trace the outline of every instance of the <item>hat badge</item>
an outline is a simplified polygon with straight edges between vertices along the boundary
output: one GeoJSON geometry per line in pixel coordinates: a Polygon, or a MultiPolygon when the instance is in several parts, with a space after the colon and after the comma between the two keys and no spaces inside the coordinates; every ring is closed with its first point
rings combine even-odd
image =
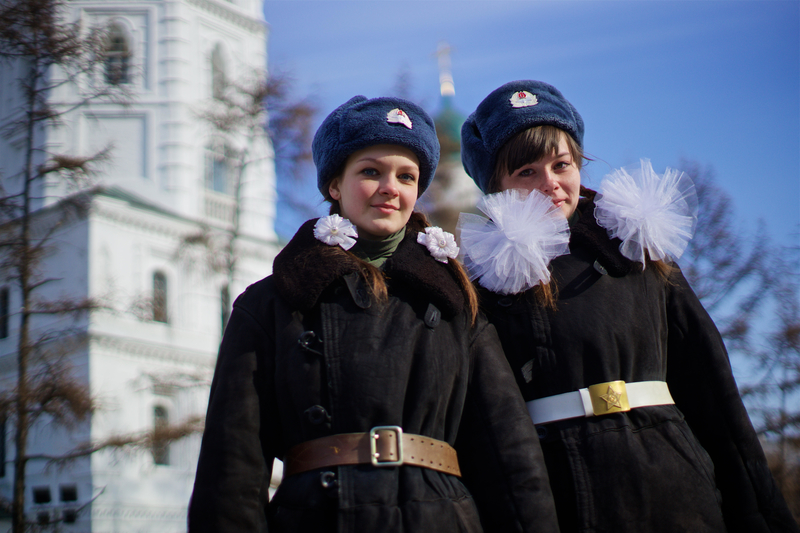
{"type": "Polygon", "coordinates": [[[521,108],[528,107],[538,105],[538,101],[537,96],[526,91],[517,91],[511,96],[510,101],[512,107],[517,108],[521,108]]]}
{"type": "Polygon", "coordinates": [[[403,125],[412,130],[412,123],[407,113],[402,110],[398,108],[396,108],[388,112],[387,117],[387,123],[398,123],[403,125]]]}

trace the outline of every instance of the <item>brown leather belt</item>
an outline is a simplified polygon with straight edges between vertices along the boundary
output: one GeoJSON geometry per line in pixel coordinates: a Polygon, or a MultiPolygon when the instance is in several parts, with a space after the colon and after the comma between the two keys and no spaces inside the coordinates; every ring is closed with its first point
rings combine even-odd
{"type": "Polygon", "coordinates": [[[376,467],[387,467],[405,465],[424,467],[460,477],[461,475],[456,451],[446,442],[414,434],[404,434],[399,426],[377,426],[368,433],[357,433],[337,434],[305,442],[292,447],[284,459],[284,475],[288,476],[316,469],[342,465],[371,464],[376,467]]]}

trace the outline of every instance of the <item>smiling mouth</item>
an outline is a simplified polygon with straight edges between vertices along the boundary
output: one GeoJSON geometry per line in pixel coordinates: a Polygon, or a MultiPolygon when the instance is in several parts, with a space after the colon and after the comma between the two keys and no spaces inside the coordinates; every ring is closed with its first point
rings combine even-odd
{"type": "Polygon", "coordinates": [[[400,209],[398,207],[386,204],[380,204],[378,205],[374,205],[371,207],[387,212],[396,211],[400,209]]]}

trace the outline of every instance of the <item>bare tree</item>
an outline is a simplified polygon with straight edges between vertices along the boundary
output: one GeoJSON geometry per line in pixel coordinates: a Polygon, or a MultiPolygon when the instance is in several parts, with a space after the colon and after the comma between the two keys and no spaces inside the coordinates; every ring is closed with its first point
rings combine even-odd
{"type": "MultiPolygon", "coordinates": [[[[228,288],[233,287],[237,263],[237,242],[240,236],[240,223],[243,201],[243,181],[250,166],[265,157],[274,157],[278,181],[297,181],[302,179],[302,172],[311,158],[312,123],[318,108],[307,99],[292,99],[293,85],[288,75],[274,74],[268,77],[261,73],[253,73],[250,77],[241,81],[227,81],[225,86],[200,115],[209,126],[212,141],[234,149],[223,150],[227,157],[227,188],[234,201],[232,223],[226,228],[203,227],[199,232],[184,237],[178,257],[192,257],[192,251],[203,250],[205,255],[205,265],[213,272],[226,276],[228,288]],[[271,144],[274,154],[263,153],[259,149],[267,138],[271,144]]],[[[296,209],[307,208],[297,202],[296,209]]]]}
{"type": "Polygon", "coordinates": [[[312,161],[311,144],[314,120],[320,110],[310,97],[296,98],[291,97],[295,92],[295,83],[287,73],[273,72],[264,82],[265,87],[264,96],[262,101],[267,113],[266,130],[273,146],[276,169],[279,178],[301,178],[307,164],[312,161]]]}
{"type": "Polygon", "coordinates": [[[701,166],[698,162],[685,160],[680,163],[680,168],[686,172],[695,184],[698,200],[698,220],[695,234],[680,262],[684,273],[706,309],[713,315],[718,326],[730,349],[745,351],[749,350],[753,319],[765,300],[764,296],[768,288],[769,281],[765,274],[769,241],[764,228],[760,224],[750,235],[736,225],[733,202],[730,197],[715,181],[715,174],[712,168],[701,166]]]}
{"type": "Polygon", "coordinates": [[[66,190],[80,190],[89,183],[96,164],[108,158],[109,149],[85,156],[49,152],[45,149],[44,128],[59,126],[65,114],[98,100],[118,100],[126,96],[120,85],[96,82],[104,61],[106,34],[102,28],[83,28],[77,23],[64,22],[66,0],[6,0],[0,3],[0,59],[20,73],[16,79],[22,99],[18,112],[1,128],[4,138],[20,140],[23,163],[18,174],[5,177],[0,199],[0,271],[18,289],[20,301],[18,316],[16,371],[15,386],[0,393],[1,416],[12,420],[15,446],[13,495],[11,504],[12,528],[15,533],[25,531],[24,501],[27,464],[36,457],[28,454],[29,433],[37,422],[44,420],[69,428],[86,419],[95,407],[87,384],[75,376],[68,355],[85,341],[80,328],[55,324],[48,317],[71,316],[77,318],[97,307],[97,303],[85,298],[47,299],[41,289],[57,281],[44,272],[43,259],[51,251],[53,236],[70,222],[85,215],[86,197],[80,194],[46,207],[48,184],[57,181],[66,186],[66,190]],[[70,101],[58,102],[54,99],[68,86],[82,87],[70,101]]]}
{"type": "Polygon", "coordinates": [[[178,251],[178,257],[184,258],[198,248],[205,252],[204,264],[213,272],[225,275],[228,289],[233,286],[237,260],[237,242],[240,237],[244,178],[248,168],[256,161],[267,156],[257,149],[259,141],[264,138],[265,110],[263,104],[271,89],[262,76],[255,75],[250,79],[237,83],[226,81],[205,110],[200,113],[200,118],[211,127],[212,144],[219,145],[225,170],[226,191],[233,199],[232,216],[228,227],[216,228],[206,225],[196,233],[185,236],[178,251]]]}
{"type": "Polygon", "coordinates": [[[796,518],[800,518],[800,410],[797,406],[800,392],[800,292],[798,264],[800,252],[797,247],[774,248],[762,224],[757,225],[752,232],[746,232],[736,225],[733,204],[729,195],[716,183],[713,170],[693,161],[682,161],[680,167],[694,180],[698,197],[698,222],[695,235],[681,261],[683,270],[704,305],[714,317],[729,349],[753,366],[753,378],[741,389],[759,434],[776,439],[766,449],[772,471],[796,518]]]}
{"type": "Polygon", "coordinates": [[[766,275],[769,282],[768,323],[765,334],[760,338],[752,355],[759,378],[754,383],[743,388],[742,394],[756,404],[753,408],[761,415],[760,433],[778,439],[767,450],[770,467],[796,519],[800,524],[800,270],[797,265],[800,258],[800,250],[796,247],[784,247],[773,254],[766,275]]]}
{"type": "MultiPolygon", "coordinates": [[[[309,199],[308,191],[312,191],[311,197],[316,197],[312,192],[316,190],[314,169],[312,164],[311,142],[314,131],[314,121],[319,111],[319,107],[310,96],[297,96],[296,84],[289,74],[272,71],[267,82],[270,87],[264,103],[267,110],[267,132],[273,146],[277,179],[276,188],[280,197],[279,209],[286,207],[303,220],[317,216],[316,206],[309,199]]],[[[276,232],[288,227],[292,234],[296,228],[279,218],[276,221],[276,232]]]]}

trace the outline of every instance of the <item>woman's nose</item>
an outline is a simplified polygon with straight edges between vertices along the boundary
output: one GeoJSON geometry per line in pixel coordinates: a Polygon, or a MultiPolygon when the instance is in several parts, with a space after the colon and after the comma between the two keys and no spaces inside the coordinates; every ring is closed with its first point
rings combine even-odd
{"type": "Polygon", "coordinates": [[[387,196],[394,197],[399,194],[399,190],[397,186],[397,181],[395,177],[390,176],[385,179],[381,181],[380,193],[387,196]]]}
{"type": "Polygon", "coordinates": [[[540,188],[541,192],[548,194],[554,192],[558,187],[558,183],[553,173],[549,171],[545,170],[542,177],[543,179],[542,184],[540,188]]]}

